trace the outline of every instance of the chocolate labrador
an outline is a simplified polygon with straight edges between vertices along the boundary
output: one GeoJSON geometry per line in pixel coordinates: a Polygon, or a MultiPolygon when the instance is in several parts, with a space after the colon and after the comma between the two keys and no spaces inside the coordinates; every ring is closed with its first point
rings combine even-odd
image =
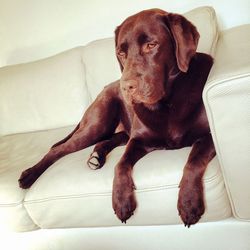
{"type": "Polygon", "coordinates": [[[68,154],[96,144],[87,164],[94,169],[100,168],[104,165],[107,154],[117,146],[126,144],[126,150],[115,168],[113,184],[112,202],[115,213],[122,222],[126,222],[132,215],[136,208],[135,187],[132,177],[133,167],[138,160],[148,153],[156,149],[178,149],[184,147],[193,146],[185,166],[182,179],[179,186],[178,211],[185,225],[189,226],[197,222],[205,211],[202,179],[208,163],[216,155],[202,99],[202,91],[213,63],[213,59],[209,55],[196,52],[199,36],[196,27],[181,15],[166,12],[159,9],[152,9],[143,11],[126,19],[115,31],[116,54],[122,73],[121,79],[106,86],[93,103],[87,110],[79,124],[71,134],[53,146],[40,162],[23,172],[19,180],[20,187],[25,189],[30,187],[47,168],[60,158],[68,154]]]}

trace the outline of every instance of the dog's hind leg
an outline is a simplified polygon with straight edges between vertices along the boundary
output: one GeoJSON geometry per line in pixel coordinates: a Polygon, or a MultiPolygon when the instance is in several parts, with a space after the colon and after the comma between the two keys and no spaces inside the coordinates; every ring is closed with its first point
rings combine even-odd
{"type": "Polygon", "coordinates": [[[98,142],[112,138],[112,136],[120,120],[120,108],[119,101],[112,94],[112,86],[104,89],[102,93],[99,95],[95,101],[88,109],[85,113],[81,121],[77,130],[72,134],[65,139],[54,145],[49,151],[37,164],[30,168],[24,171],[21,175],[19,181],[19,186],[22,188],[29,188],[48,167],[61,158],[66,155],[80,150],[95,144],[98,142]]]}
{"type": "Polygon", "coordinates": [[[74,133],[79,129],[80,125],[80,123],[78,123],[78,124],[74,130],[68,135],[63,139],[53,145],[51,148],[53,148],[59,145],[64,143],[71,138],[74,133]]]}
{"type": "Polygon", "coordinates": [[[87,162],[90,168],[95,170],[100,168],[104,165],[106,160],[106,156],[115,148],[119,146],[125,145],[129,139],[129,137],[125,131],[123,131],[113,134],[111,138],[97,143],[90,157],[87,162]]]}

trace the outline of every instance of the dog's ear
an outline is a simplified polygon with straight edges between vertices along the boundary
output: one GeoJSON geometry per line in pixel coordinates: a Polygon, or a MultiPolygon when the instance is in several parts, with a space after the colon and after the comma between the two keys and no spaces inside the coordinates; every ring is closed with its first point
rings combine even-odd
{"type": "MultiPolygon", "coordinates": [[[[115,48],[117,48],[118,40],[119,33],[120,31],[120,27],[122,26],[118,26],[115,30],[115,48]]],[[[117,58],[117,59],[119,63],[121,71],[123,71],[123,67],[118,57],[117,58]]]]}
{"type": "Polygon", "coordinates": [[[200,35],[199,34],[195,26],[189,21],[184,17],[180,15],[171,13],[167,13],[167,24],[174,39],[175,43],[175,53],[179,69],[183,72],[187,72],[191,58],[193,57],[196,52],[200,35]]]}

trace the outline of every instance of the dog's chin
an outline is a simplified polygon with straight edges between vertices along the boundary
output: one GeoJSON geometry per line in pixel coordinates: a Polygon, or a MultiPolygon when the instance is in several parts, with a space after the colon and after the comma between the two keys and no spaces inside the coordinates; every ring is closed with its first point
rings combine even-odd
{"type": "Polygon", "coordinates": [[[162,98],[162,96],[158,97],[143,97],[136,95],[135,96],[129,95],[124,94],[123,96],[126,103],[128,105],[133,106],[131,105],[142,104],[146,106],[146,107],[155,106],[162,98]]]}

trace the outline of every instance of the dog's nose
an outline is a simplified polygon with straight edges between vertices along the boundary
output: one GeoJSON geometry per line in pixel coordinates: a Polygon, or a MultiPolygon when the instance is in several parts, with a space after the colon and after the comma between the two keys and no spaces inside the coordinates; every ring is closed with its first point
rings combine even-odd
{"type": "Polygon", "coordinates": [[[137,81],[135,80],[123,80],[121,81],[122,87],[123,90],[128,92],[131,93],[135,92],[135,91],[137,87],[137,81]]]}

